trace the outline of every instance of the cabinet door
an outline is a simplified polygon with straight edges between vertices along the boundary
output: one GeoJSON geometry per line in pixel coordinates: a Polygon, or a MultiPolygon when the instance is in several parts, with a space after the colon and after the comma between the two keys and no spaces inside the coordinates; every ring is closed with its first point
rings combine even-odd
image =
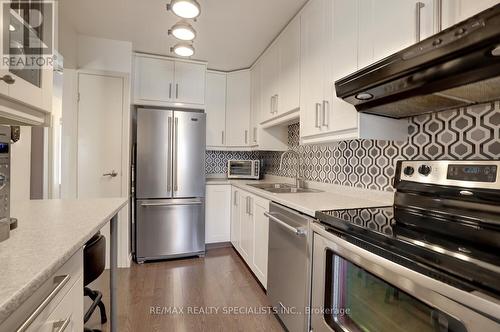
{"type": "Polygon", "coordinates": [[[253,202],[252,213],[254,230],[253,231],[253,256],[252,267],[255,274],[266,290],[267,288],[267,276],[268,252],[269,220],[264,214],[265,212],[269,212],[269,201],[258,197],[254,197],[253,202]]]}
{"type": "Polygon", "coordinates": [[[252,196],[245,192],[241,192],[240,201],[240,253],[243,258],[249,266],[251,266],[253,257],[253,227],[252,196]]]}
{"type": "Polygon", "coordinates": [[[270,47],[262,57],[262,98],[261,121],[266,121],[276,116],[279,105],[278,89],[279,71],[279,50],[276,42],[270,47]]]}
{"type": "Polygon", "coordinates": [[[174,62],[171,60],[145,56],[135,56],[135,76],[134,80],[135,90],[135,97],[136,102],[144,101],[151,102],[167,102],[171,101],[173,96],[174,62]]]}
{"type": "Polygon", "coordinates": [[[232,186],[231,191],[231,216],[230,237],[232,245],[236,249],[240,252],[240,238],[241,224],[240,220],[241,206],[240,202],[242,202],[241,197],[241,191],[232,186]]]}
{"type": "Polygon", "coordinates": [[[307,136],[317,134],[320,130],[319,120],[321,105],[323,98],[323,87],[324,81],[325,63],[328,59],[327,48],[325,44],[325,0],[310,0],[302,12],[300,22],[301,38],[300,42],[301,48],[300,77],[300,120],[301,136],[307,136]]]}
{"type": "Polygon", "coordinates": [[[175,102],[194,104],[205,104],[205,91],[206,65],[202,64],[187,62],[175,61],[175,102]]]}
{"type": "Polygon", "coordinates": [[[433,34],[433,0],[359,0],[359,64],[360,68],[364,67],[384,58],[409,46],[433,34]],[[417,31],[421,31],[417,39],[417,31]]]}
{"type": "Polygon", "coordinates": [[[250,142],[250,134],[249,130],[250,120],[250,93],[251,89],[250,84],[250,70],[241,70],[243,71],[232,72],[227,74],[227,85],[226,108],[227,138],[226,146],[247,146],[250,142]]]}
{"type": "Polygon", "coordinates": [[[279,54],[279,69],[278,82],[277,109],[279,115],[299,108],[300,84],[300,19],[298,16],[290,23],[279,38],[278,44],[279,54]]]}
{"type": "Polygon", "coordinates": [[[250,123],[251,145],[255,146],[259,144],[259,135],[258,131],[260,121],[261,109],[261,66],[260,61],[253,66],[251,70],[251,106],[250,123]]]}
{"type": "Polygon", "coordinates": [[[227,242],[231,240],[231,226],[230,222],[231,214],[231,185],[206,185],[205,232],[205,243],[214,243],[227,242]]]}
{"type": "Polygon", "coordinates": [[[442,3],[442,28],[445,29],[474,15],[495,5],[500,3],[500,0],[443,0],[442,3]]]}
{"type": "Polygon", "coordinates": [[[206,108],[205,108],[207,117],[206,138],[206,142],[207,146],[224,146],[226,139],[225,124],[226,126],[226,74],[224,73],[208,72],[206,82],[206,108]]]}
{"type": "Polygon", "coordinates": [[[336,96],[335,87],[335,81],[343,77],[356,71],[358,67],[357,62],[358,49],[357,40],[357,30],[358,28],[357,15],[358,8],[357,1],[347,0],[329,0],[326,12],[331,13],[332,20],[326,20],[326,36],[325,41],[331,48],[328,52],[330,60],[325,63],[330,66],[325,72],[330,74],[329,78],[325,81],[324,90],[325,97],[321,109],[321,127],[324,132],[335,132],[349,130],[357,128],[358,122],[358,114],[354,106],[344,101],[336,96]]]}

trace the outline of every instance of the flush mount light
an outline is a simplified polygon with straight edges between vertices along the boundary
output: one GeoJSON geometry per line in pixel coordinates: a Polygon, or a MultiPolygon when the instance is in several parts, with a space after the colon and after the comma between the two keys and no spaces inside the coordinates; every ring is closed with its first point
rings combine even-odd
{"type": "Polygon", "coordinates": [[[365,100],[369,100],[373,98],[373,95],[369,93],[360,93],[355,96],[356,99],[364,101],[365,100]]]}
{"type": "Polygon", "coordinates": [[[193,55],[194,55],[194,48],[191,44],[185,43],[177,43],[172,49],[171,47],[171,52],[174,52],[176,55],[184,57],[189,57],[193,55]]]}
{"type": "Polygon", "coordinates": [[[17,29],[13,26],[14,25],[9,24],[9,31],[13,32],[14,31],[17,29]]]}
{"type": "Polygon", "coordinates": [[[500,45],[497,45],[491,52],[492,55],[495,56],[500,56],[500,45]]]}
{"type": "Polygon", "coordinates": [[[196,36],[196,32],[192,26],[188,23],[184,21],[181,21],[174,25],[168,32],[169,35],[173,35],[177,39],[185,41],[189,41],[193,40],[196,36]]]}
{"type": "Polygon", "coordinates": [[[201,11],[201,8],[199,4],[196,0],[172,0],[170,4],[167,4],[167,10],[171,10],[174,14],[182,18],[193,19],[199,16],[201,11]]]}

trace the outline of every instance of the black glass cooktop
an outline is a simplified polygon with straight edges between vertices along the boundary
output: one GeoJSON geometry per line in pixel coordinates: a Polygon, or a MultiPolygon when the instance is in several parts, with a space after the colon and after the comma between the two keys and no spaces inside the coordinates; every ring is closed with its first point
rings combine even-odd
{"type": "Polygon", "coordinates": [[[327,230],[344,239],[367,250],[422,273],[468,291],[479,289],[500,299],[500,249],[486,245],[482,245],[476,240],[485,234],[491,237],[492,231],[476,225],[473,232],[471,227],[467,236],[467,229],[459,230],[466,235],[457,233],[457,237],[451,236],[450,229],[456,230],[466,226],[454,224],[450,225],[442,220],[414,218],[415,211],[391,207],[384,207],[325,211],[315,213],[316,217],[327,230]],[[421,227],[426,224],[439,225],[431,227],[421,227]],[[444,229],[443,233],[432,230],[444,229]]]}

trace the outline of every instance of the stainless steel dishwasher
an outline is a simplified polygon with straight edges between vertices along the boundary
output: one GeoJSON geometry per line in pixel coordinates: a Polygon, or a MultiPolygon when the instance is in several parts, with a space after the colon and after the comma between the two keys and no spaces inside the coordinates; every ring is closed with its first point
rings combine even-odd
{"type": "Polygon", "coordinates": [[[298,212],[280,205],[273,202],[270,206],[270,213],[265,213],[269,220],[268,284],[267,293],[272,305],[275,309],[278,317],[290,332],[303,332],[309,330],[309,318],[305,309],[309,306],[310,292],[310,261],[309,257],[310,249],[309,239],[311,218],[298,212]]]}

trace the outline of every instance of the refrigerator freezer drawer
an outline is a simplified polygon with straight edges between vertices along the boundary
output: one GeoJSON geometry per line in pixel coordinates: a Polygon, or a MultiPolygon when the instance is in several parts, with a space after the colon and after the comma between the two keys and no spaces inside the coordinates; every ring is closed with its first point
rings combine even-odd
{"type": "Polygon", "coordinates": [[[186,256],[190,256],[200,254],[204,254],[205,248],[205,227],[204,223],[205,211],[205,204],[204,199],[167,199],[163,200],[136,200],[137,219],[136,226],[136,257],[138,261],[172,258],[186,256]]]}

